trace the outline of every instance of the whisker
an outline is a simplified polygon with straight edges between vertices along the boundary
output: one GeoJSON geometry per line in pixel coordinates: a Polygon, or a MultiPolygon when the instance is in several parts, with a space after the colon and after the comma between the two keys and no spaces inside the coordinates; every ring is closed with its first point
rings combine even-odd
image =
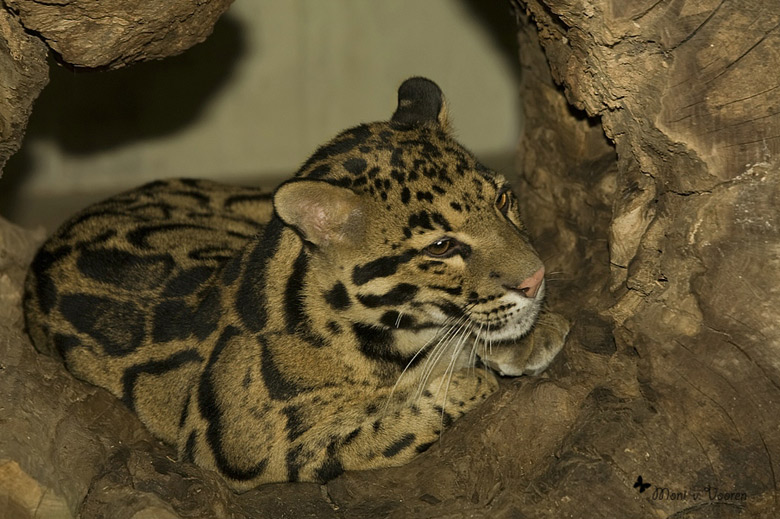
{"type": "Polygon", "coordinates": [[[457,320],[441,338],[438,344],[433,349],[433,350],[427,359],[423,367],[422,374],[417,394],[421,395],[427,382],[427,381],[443,351],[446,350],[446,346],[460,328],[457,330],[454,328],[461,326],[463,322],[467,319],[467,315],[462,315],[457,320]]]}
{"type": "Polygon", "coordinates": [[[420,399],[428,380],[449,346],[467,323],[466,317],[461,317],[452,327],[447,337],[443,337],[429,357],[431,363],[426,363],[418,389],[417,398],[420,399]],[[458,329],[454,329],[457,325],[458,329]]]}
{"type": "Polygon", "coordinates": [[[431,338],[415,353],[399,375],[385,403],[385,410],[389,403],[402,378],[407,372],[416,359],[431,343],[438,338],[441,331],[449,323],[447,322],[454,318],[448,318],[431,338]]]}
{"type": "Polygon", "coordinates": [[[428,358],[423,370],[416,398],[420,398],[429,379],[435,368],[450,344],[460,332],[465,325],[469,325],[470,319],[468,313],[475,304],[465,306],[462,310],[463,314],[461,316],[442,339],[428,358]]]}
{"type": "MultiPolygon", "coordinates": [[[[442,402],[440,431],[443,431],[444,427],[444,416],[446,409],[448,392],[455,369],[455,365],[458,357],[459,357],[467,338],[471,331],[472,326],[469,322],[469,326],[465,329],[461,338],[454,348],[454,350],[449,364],[445,373],[447,381],[442,402]]],[[[437,390],[437,398],[441,388],[441,385],[444,381],[443,377],[437,390]]]]}
{"type": "Polygon", "coordinates": [[[490,328],[491,324],[492,323],[488,322],[487,331],[487,340],[488,354],[492,356],[492,340],[490,334],[490,328]]]}
{"type": "Polygon", "coordinates": [[[481,334],[484,324],[485,323],[481,323],[475,337],[474,342],[469,355],[468,362],[469,368],[473,371],[476,364],[477,350],[481,334]]]}
{"type": "Polygon", "coordinates": [[[447,328],[445,332],[434,337],[434,338],[438,340],[429,353],[421,369],[421,373],[417,388],[414,393],[415,399],[419,399],[424,391],[425,386],[432,363],[434,363],[434,358],[437,356],[443,342],[447,340],[449,336],[453,333],[455,329],[459,324],[460,320],[458,320],[447,328]]]}
{"type": "MultiPolygon", "coordinates": [[[[467,325],[457,342],[455,343],[451,357],[444,374],[445,375],[449,374],[447,384],[448,386],[459,354],[462,350],[464,344],[472,328],[471,324],[467,322],[467,325]]],[[[438,387],[436,394],[438,395],[444,382],[444,378],[443,378],[438,387]]],[[[446,389],[445,392],[445,399],[444,403],[446,404],[446,389]]]]}

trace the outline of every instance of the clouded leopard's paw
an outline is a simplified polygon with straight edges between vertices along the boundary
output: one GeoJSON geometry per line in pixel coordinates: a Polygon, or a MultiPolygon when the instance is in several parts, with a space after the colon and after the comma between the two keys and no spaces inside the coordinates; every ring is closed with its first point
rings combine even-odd
{"type": "Polygon", "coordinates": [[[453,412],[461,416],[475,407],[498,389],[498,380],[492,372],[478,368],[463,368],[449,375],[445,373],[429,384],[428,389],[432,404],[453,412]]]}
{"type": "Polygon", "coordinates": [[[539,316],[537,321],[532,330],[524,337],[517,342],[504,345],[493,345],[485,356],[480,357],[483,363],[500,374],[505,376],[538,375],[546,369],[563,347],[570,328],[569,322],[559,314],[543,311],[539,316]]]}

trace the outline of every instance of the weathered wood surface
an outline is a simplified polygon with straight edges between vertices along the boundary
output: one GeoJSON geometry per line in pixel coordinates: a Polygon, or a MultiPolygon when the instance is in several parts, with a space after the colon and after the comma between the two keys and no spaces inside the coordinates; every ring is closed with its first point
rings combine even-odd
{"type": "Polygon", "coordinates": [[[25,32],[18,20],[5,10],[0,3],[0,179],[6,160],[19,149],[34,101],[48,81],[48,68],[46,64],[47,49],[41,41],[25,32]]]}
{"type": "Polygon", "coordinates": [[[596,241],[609,250],[610,279],[579,279],[598,313],[613,320],[618,357],[635,355],[618,386],[606,385],[619,405],[623,423],[595,428],[610,443],[593,442],[587,454],[589,469],[624,481],[617,485],[582,477],[580,489],[619,501],[626,517],[640,517],[644,503],[660,516],[711,517],[778,517],[777,475],[780,470],[780,218],[776,203],[780,198],[780,27],[780,3],[759,1],[529,1],[518,9],[531,16],[520,37],[523,60],[528,69],[525,96],[529,131],[523,144],[523,175],[529,212],[545,211],[546,219],[534,221],[535,229],[567,278],[583,276],[592,262],[557,256],[557,250],[588,250],[596,241]],[[602,124],[617,153],[617,172],[600,184],[590,184],[591,196],[598,200],[605,188],[611,191],[606,227],[582,228],[583,207],[594,207],[593,198],[577,206],[567,193],[593,175],[573,162],[555,162],[552,156],[594,137],[593,131],[567,132],[559,128],[563,110],[560,94],[545,75],[542,55],[530,51],[538,37],[551,73],[571,103],[602,124]],[[745,495],[747,499],[709,500],[705,492],[697,502],[690,492],[709,487],[745,495]],[[657,488],[688,492],[686,500],[651,499],[657,488]],[[640,496],[632,485],[639,473],[654,486],[640,496]],[[640,498],[635,506],[623,509],[630,495],[640,498]]]}
{"type": "Polygon", "coordinates": [[[109,69],[119,68],[135,62],[157,59],[179,54],[194,45],[201,42],[210,34],[217,19],[231,4],[233,0],[214,0],[194,2],[190,0],[160,0],[156,1],[140,0],[75,0],[53,1],[31,0],[4,0],[5,6],[17,15],[25,29],[38,35],[65,63],[77,67],[109,69]]]}

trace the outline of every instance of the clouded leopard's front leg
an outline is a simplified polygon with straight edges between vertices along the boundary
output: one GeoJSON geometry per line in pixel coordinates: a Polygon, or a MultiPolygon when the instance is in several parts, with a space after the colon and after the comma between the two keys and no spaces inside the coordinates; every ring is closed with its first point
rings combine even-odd
{"type": "Polygon", "coordinates": [[[537,375],[544,371],[563,347],[570,328],[568,321],[560,315],[542,310],[532,330],[524,337],[517,342],[490,346],[485,355],[481,356],[482,362],[502,375],[508,376],[537,375]]]}
{"type": "Polygon", "coordinates": [[[450,426],[453,421],[476,407],[498,388],[498,382],[494,374],[481,368],[463,368],[449,375],[444,374],[430,381],[426,389],[419,395],[394,395],[392,401],[388,402],[388,395],[379,395],[373,404],[379,406],[377,414],[364,422],[352,442],[341,448],[341,463],[345,470],[359,470],[401,465],[408,462],[440,438],[442,430],[450,426]]]}
{"type": "Polygon", "coordinates": [[[495,374],[480,368],[463,368],[449,375],[444,374],[430,381],[419,397],[414,394],[416,388],[403,391],[357,385],[336,385],[288,395],[286,400],[272,398],[263,402],[264,391],[259,384],[242,384],[242,378],[228,374],[223,378],[207,369],[198,388],[193,391],[183,418],[178,445],[180,458],[219,471],[234,490],[245,491],[260,484],[284,481],[324,482],[335,477],[345,470],[360,470],[401,465],[409,461],[438,439],[442,431],[454,420],[477,406],[499,387],[495,374]],[[213,384],[216,377],[224,383],[220,385],[213,384]]]}

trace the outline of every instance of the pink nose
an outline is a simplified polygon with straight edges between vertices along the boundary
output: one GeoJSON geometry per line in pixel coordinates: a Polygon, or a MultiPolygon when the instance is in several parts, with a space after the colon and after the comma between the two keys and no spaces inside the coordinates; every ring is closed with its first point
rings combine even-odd
{"type": "Polygon", "coordinates": [[[536,271],[536,272],[513,289],[519,292],[524,296],[530,298],[534,298],[538,292],[544,279],[544,275],[545,271],[543,267],[536,271]]]}

